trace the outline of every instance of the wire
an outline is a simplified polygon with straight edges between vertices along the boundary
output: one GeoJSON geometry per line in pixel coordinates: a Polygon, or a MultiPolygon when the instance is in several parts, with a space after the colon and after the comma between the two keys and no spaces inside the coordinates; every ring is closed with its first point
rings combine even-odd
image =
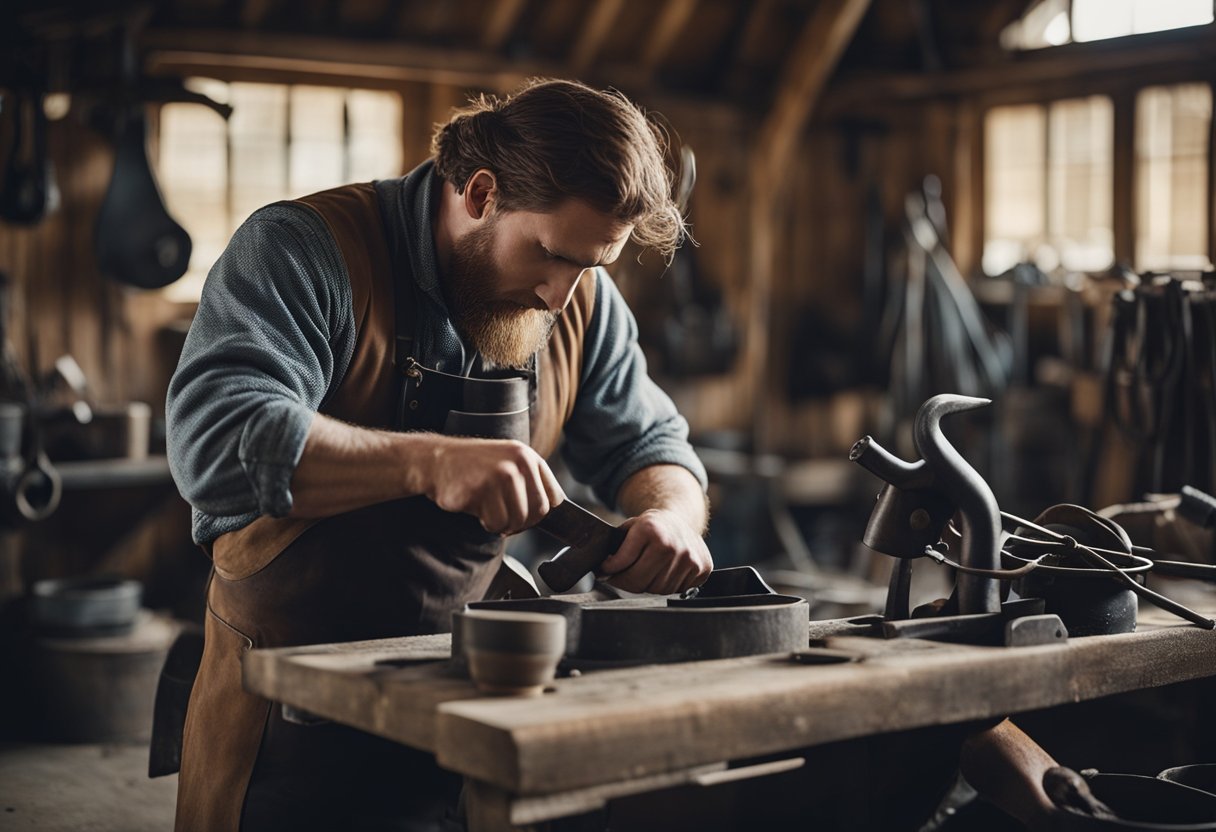
{"type": "MultiPolygon", "coordinates": [[[[1216,629],[1216,620],[1211,619],[1141,584],[1130,574],[1105,557],[1101,552],[1110,550],[1099,550],[1078,541],[1070,535],[1063,534],[1005,512],[1001,512],[1002,517],[1047,535],[1062,544],[1066,549],[1078,551],[1092,566],[1097,565],[1113,572],[1135,593],[1163,609],[1187,620],[1205,629],[1216,629]]],[[[1051,545],[1051,541],[1030,541],[1042,545],[1051,545]]],[[[1109,552],[1127,557],[1135,557],[1127,553],[1109,552]]]]}
{"type": "MultiPolygon", "coordinates": [[[[985,577],[996,578],[1000,580],[1010,580],[1024,576],[1035,569],[1050,554],[1046,554],[1017,568],[1008,570],[995,570],[967,567],[950,559],[943,553],[930,546],[925,546],[925,554],[937,563],[953,568],[964,574],[985,577]]],[[[1002,550],[1003,554],[1014,556],[1009,551],[1002,550]]]]}

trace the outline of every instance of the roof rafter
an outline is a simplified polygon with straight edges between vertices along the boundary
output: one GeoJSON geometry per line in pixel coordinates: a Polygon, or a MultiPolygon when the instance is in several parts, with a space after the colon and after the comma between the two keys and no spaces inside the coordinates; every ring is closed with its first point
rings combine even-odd
{"type": "Polygon", "coordinates": [[[493,6],[492,12],[489,16],[481,41],[483,47],[496,52],[502,49],[520,17],[526,5],[526,0],[499,0],[493,6]]]}
{"type": "Polygon", "coordinates": [[[776,234],[785,201],[781,185],[787,181],[796,146],[827,81],[853,37],[871,0],[820,0],[811,11],[786,61],[772,108],[759,127],[750,162],[749,271],[749,314],[744,352],[745,374],[757,388],[751,395],[756,407],[752,418],[756,450],[765,451],[769,442],[767,398],[760,393],[770,381],[768,333],[771,325],[772,287],[775,281],[776,234]]]}
{"type": "Polygon", "coordinates": [[[641,63],[643,73],[648,77],[652,77],[666,57],[674,41],[683,30],[696,8],[698,0],[667,0],[642,50],[641,63]]]}
{"type": "Polygon", "coordinates": [[[267,18],[274,0],[247,0],[242,7],[240,13],[241,24],[247,29],[257,29],[267,18]]]}
{"type": "MultiPolygon", "coordinates": [[[[262,80],[308,78],[310,83],[336,83],[347,85],[359,78],[378,87],[391,87],[406,82],[422,82],[467,87],[508,90],[530,77],[562,77],[569,68],[552,61],[511,59],[479,49],[460,49],[394,41],[373,41],[228,29],[160,28],[145,29],[138,38],[141,51],[145,56],[145,68],[154,74],[203,75],[239,80],[255,77],[262,80]]],[[[680,112],[734,131],[741,129],[741,111],[727,103],[708,101],[641,84],[632,87],[622,82],[621,88],[675,119],[680,112]]],[[[628,77],[629,66],[607,66],[604,74],[619,79],[628,77]]]]}
{"type": "Polygon", "coordinates": [[[772,108],[760,127],[755,153],[756,160],[770,174],[769,182],[777,182],[777,173],[787,161],[828,80],[855,33],[859,24],[870,4],[870,0],[821,0],[813,9],[790,53],[787,63],[783,70],[772,108]]]}
{"type": "Polygon", "coordinates": [[[594,63],[624,4],[623,0],[598,0],[587,16],[583,27],[570,53],[569,63],[576,76],[585,73],[594,63]]]}
{"type": "Polygon", "coordinates": [[[755,51],[774,11],[775,0],[756,0],[752,6],[738,44],[738,48],[734,60],[735,65],[745,60],[755,51]]]}

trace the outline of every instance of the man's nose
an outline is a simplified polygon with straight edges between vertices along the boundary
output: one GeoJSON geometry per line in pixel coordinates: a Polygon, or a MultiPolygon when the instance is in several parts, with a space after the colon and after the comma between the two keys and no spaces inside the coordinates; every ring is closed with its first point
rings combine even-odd
{"type": "Polygon", "coordinates": [[[569,302],[578,283],[582,276],[587,270],[583,270],[551,277],[536,287],[535,292],[537,296],[546,306],[551,311],[559,311],[565,308],[569,302]]]}

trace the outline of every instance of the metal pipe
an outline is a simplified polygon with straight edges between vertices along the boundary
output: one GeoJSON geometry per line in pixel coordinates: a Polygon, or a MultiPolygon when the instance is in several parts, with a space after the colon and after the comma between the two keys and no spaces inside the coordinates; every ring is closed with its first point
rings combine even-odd
{"type": "MultiPolygon", "coordinates": [[[[942,393],[927,400],[918,411],[913,426],[913,438],[917,449],[933,472],[936,483],[957,507],[961,517],[962,535],[960,562],[971,569],[1000,570],[1001,519],[1000,510],[993,492],[984,480],[947,440],[941,430],[940,421],[945,416],[989,405],[991,400],[942,393]]],[[[993,578],[970,574],[959,574],[957,582],[960,611],[963,615],[1000,611],[999,582],[993,578]]]]}
{"type": "Polygon", "coordinates": [[[872,437],[867,435],[855,443],[850,452],[849,459],[897,488],[922,487],[927,486],[931,481],[931,475],[924,460],[918,460],[914,463],[909,463],[895,456],[884,448],[872,437]]]}

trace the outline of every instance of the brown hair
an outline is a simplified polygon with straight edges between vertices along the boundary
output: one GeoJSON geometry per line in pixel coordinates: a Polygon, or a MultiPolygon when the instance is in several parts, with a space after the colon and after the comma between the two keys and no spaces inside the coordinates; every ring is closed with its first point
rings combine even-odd
{"type": "Polygon", "coordinates": [[[504,210],[550,211],[565,198],[581,198],[600,211],[634,226],[632,239],[669,257],[687,235],[684,219],[673,197],[673,173],[665,160],[668,142],[665,129],[617,91],[600,92],[578,82],[534,78],[514,93],[503,97],[481,94],[437,128],[431,140],[436,172],[460,193],[477,169],[489,168],[497,177],[498,205],[504,210]]]}

